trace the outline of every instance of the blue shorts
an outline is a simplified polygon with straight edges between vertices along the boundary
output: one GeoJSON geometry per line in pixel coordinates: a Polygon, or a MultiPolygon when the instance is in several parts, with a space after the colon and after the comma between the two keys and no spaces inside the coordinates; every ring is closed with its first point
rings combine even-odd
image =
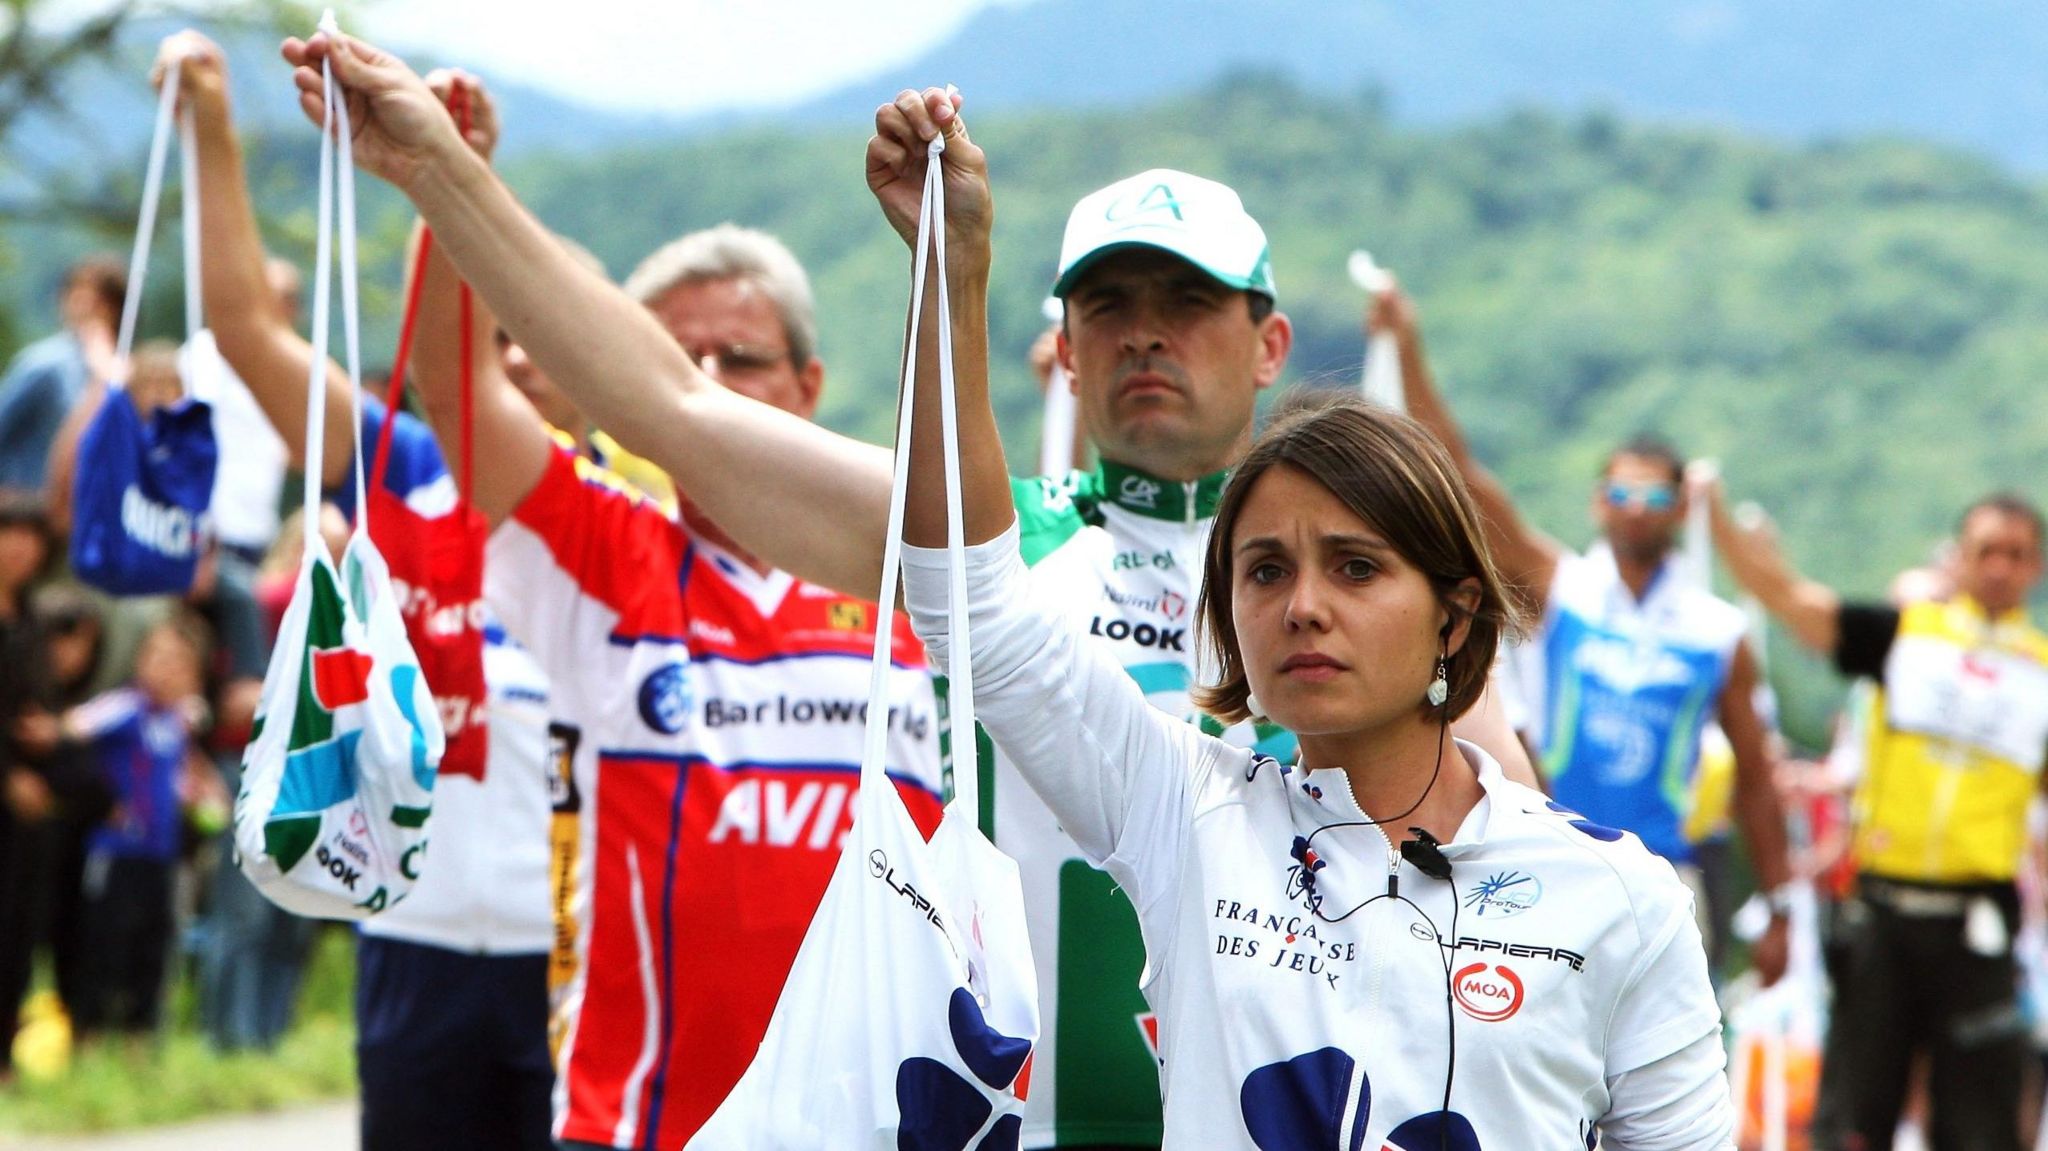
{"type": "Polygon", "coordinates": [[[547,1044],[546,955],[478,956],[380,937],[358,935],[356,984],[357,1058],[362,1100],[362,1151],[460,1151],[465,1148],[550,1151],[553,1072],[547,1044]]]}

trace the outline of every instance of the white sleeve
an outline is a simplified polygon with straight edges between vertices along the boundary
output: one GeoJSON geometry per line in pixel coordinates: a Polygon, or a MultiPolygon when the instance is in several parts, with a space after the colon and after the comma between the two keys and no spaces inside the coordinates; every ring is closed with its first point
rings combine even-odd
{"type": "Polygon", "coordinates": [[[1658,1061],[1609,1078],[1610,1108],[1600,1125],[1601,1147],[1619,1151],[1723,1151],[1734,1148],[1735,1117],[1725,1074],[1725,1055],[1718,1029],[1658,1061]]]}
{"type": "MultiPolygon", "coordinates": [[[[1175,883],[1189,829],[1191,780],[1224,745],[1201,737],[1195,727],[1150,706],[1136,684],[1106,650],[1088,641],[1068,615],[1047,602],[1019,554],[1015,523],[1002,536],[966,550],[976,709],[982,725],[1016,765],[1088,858],[1127,886],[1141,912],[1175,883]]],[[[905,606],[938,667],[949,659],[947,554],[944,549],[904,548],[905,606]]]]}
{"type": "Polygon", "coordinates": [[[1610,1098],[1609,1112],[1601,1121],[1602,1145],[1620,1151],[1716,1151],[1733,1146],[1734,1115],[1726,1079],[1720,1015],[1708,975],[1703,945],[1688,898],[1672,898],[1624,986],[1609,1022],[1606,1077],[1610,1098]]]}

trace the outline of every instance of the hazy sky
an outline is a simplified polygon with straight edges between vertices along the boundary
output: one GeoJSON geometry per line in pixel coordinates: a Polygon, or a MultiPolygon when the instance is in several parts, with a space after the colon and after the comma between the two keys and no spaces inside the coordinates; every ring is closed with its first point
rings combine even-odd
{"type": "Polygon", "coordinates": [[[509,4],[501,0],[372,0],[359,8],[362,33],[400,47],[430,47],[449,61],[473,67],[493,78],[518,80],[585,103],[615,108],[688,112],[739,106],[777,107],[914,57],[953,33],[976,9],[1024,0],[537,0],[509,4]]]}

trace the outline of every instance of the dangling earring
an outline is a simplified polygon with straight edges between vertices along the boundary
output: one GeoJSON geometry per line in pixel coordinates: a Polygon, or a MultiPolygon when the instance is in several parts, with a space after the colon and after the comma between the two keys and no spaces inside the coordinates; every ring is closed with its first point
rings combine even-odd
{"type": "Polygon", "coordinates": [[[1447,677],[1447,663],[1445,655],[1440,655],[1436,670],[1436,676],[1427,689],[1426,698],[1431,707],[1442,707],[1448,698],[1449,688],[1447,677]]]}
{"type": "Polygon", "coordinates": [[[1249,721],[1255,723],[1262,723],[1267,722],[1268,718],[1262,705],[1255,695],[1248,690],[1246,695],[1245,706],[1249,714],[1249,721]]]}

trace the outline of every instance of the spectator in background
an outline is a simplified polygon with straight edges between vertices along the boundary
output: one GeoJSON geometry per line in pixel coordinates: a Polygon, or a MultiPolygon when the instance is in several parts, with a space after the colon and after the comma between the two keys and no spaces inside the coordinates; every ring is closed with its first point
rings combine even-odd
{"type": "Polygon", "coordinates": [[[19,1002],[28,985],[30,959],[41,902],[41,830],[52,807],[52,790],[35,760],[34,747],[43,738],[34,731],[48,691],[43,639],[29,608],[29,590],[49,566],[55,543],[39,500],[29,493],[0,489],[0,670],[0,779],[0,1083],[11,1077],[11,1053],[19,1002]]]}
{"type": "MultiPolygon", "coordinates": [[[[2034,505],[2014,493],[1991,494],[1968,507],[1959,522],[1948,598],[1896,604],[1856,603],[1793,569],[1766,530],[1740,527],[1725,513],[1717,486],[1707,486],[1713,503],[1715,548],[1733,576],[1806,646],[1832,656],[1839,671],[1876,683],[1853,812],[1856,888],[1836,917],[1835,988],[1816,1123],[1817,1147],[1890,1148],[1915,1054],[1930,1053],[1930,1145],[1986,1151],[2017,1151],[2027,1024],[2016,993],[2017,878],[2027,846],[2026,822],[2048,753],[2048,637],[2027,618],[2025,602],[2043,574],[2044,518],[2034,505]]],[[[1940,593],[1947,580],[1914,578],[1902,594],[1940,593]]]]}
{"type": "Polygon", "coordinates": [[[1697,904],[1703,933],[1711,933],[1728,912],[1714,907],[1682,822],[1699,772],[1703,728],[1717,718],[1734,755],[1733,810],[1772,919],[1750,956],[1767,986],[1786,971],[1790,898],[1785,822],[1755,691],[1761,677],[1741,609],[1680,578],[1672,561],[1686,510],[1682,456],[1659,439],[1639,436],[1609,453],[1593,491],[1593,513],[1601,537],[1584,555],[1573,553],[1525,520],[1502,483],[1478,460],[1434,384],[1414,305],[1396,287],[1376,300],[1374,320],[1385,323],[1398,344],[1405,400],[1412,415],[1446,444],[1482,510],[1489,545],[1503,575],[1540,618],[1530,642],[1541,658],[1517,666],[1533,672],[1528,683],[1545,776],[1557,801],[1597,822],[1635,833],[1704,896],[1697,904]]]}
{"type": "Polygon", "coordinates": [[[73,736],[88,743],[94,758],[112,785],[117,800],[110,816],[91,836],[84,883],[85,994],[73,1022],[82,1035],[99,1031],[146,1032],[156,1027],[173,920],[172,882],[180,851],[183,824],[181,796],[189,786],[187,773],[204,771],[193,738],[203,719],[203,675],[212,644],[201,620],[180,612],[156,624],[144,635],[132,683],[97,697],[67,714],[64,723],[73,736]]]}
{"type": "MultiPolygon", "coordinates": [[[[57,741],[49,756],[58,801],[49,826],[48,907],[43,936],[51,961],[57,993],[67,1012],[75,1014],[83,1000],[82,888],[89,836],[110,811],[114,796],[84,743],[63,734],[61,723],[47,723],[57,741]]],[[[77,585],[58,585],[43,589],[36,595],[35,612],[45,637],[50,698],[44,715],[53,719],[87,701],[102,657],[102,619],[93,598],[77,585]]]]}
{"type": "Polygon", "coordinates": [[[69,271],[60,295],[61,330],[22,349],[0,379],[0,487],[36,489],[44,484],[47,455],[61,423],[91,379],[103,379],[112,371],[117,331],[127,285],[126,269],[112,256],[93,256],[79,262],[69,271]]]}

